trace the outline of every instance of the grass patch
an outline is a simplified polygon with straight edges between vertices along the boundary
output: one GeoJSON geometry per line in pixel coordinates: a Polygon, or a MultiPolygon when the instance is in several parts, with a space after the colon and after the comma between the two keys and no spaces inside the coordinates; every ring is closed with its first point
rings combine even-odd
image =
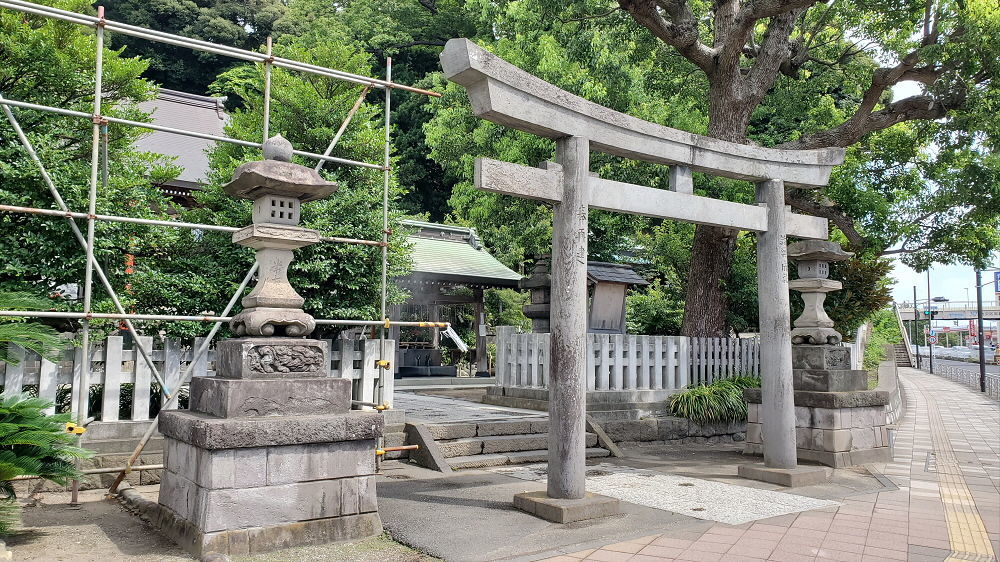
{"type": "Polygon", "coordinates": [[[743,398],[743,389],[761,386],[759,377],[739,376],[720,380],[708,385],[696,385],[671,396],[667,403],[668,412],[676,416],[686,418],[700,425],[716,422],[724,423],[746,421],[747,417],[747,405],[743,398]]]}

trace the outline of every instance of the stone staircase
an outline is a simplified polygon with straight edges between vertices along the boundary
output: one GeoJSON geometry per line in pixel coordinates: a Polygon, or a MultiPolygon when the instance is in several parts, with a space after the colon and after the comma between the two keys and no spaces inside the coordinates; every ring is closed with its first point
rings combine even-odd
{"type": "MultiPolygon", "coordinates": [[[[482,421],[459,423],[428,424],[427,428],[434,439],[436,445],[453,470],[478,468],[513,464],[545,462],[547,458],[548,421],[544,418],[532,418],[513,421],[482,421]]],[[[586,453],[588,458],[606,457],[611,455],[610,451],[598,446],[598,435],[589,431],[586,435],[586,453]]]]}
{"type": "Polygon", "coordinates": [[[899,366],[912,367],[906,348],[905,344],[894,344],[895,365],[899,366]]]}

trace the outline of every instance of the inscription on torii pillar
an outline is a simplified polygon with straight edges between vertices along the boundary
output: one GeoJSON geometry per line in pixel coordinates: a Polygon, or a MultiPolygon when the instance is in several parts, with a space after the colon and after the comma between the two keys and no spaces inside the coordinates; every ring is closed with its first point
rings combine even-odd
{"type": "Polygon", "coordinates": [[[554,208],[553,228],[549,406],[548,498],[515,498],[515,505],[541,515],[544,510],[532,508],[547,502],[566,513],[567,500],[585,501],[585,454],[586,278],[588,210],[593,208],[758,232],[763,416],[765,467],[789,471],[796,468],[795,436],[786,247],[786,235],[809,239],[826,239],[829,233],[826,219],[791,213],[784,205],[784,186],[815,188],[827,184],[833,166],[843,163],[843,149],[791,151],[741,145],[673,129],[611,110],[565,91],[514,66],[465,39],[451,39],[440,56],[446,78],[465,87],[475,116],[556,141],[556,163],[547,162],[536,168],[482,158],[476,160],[474,185],[485,190],[549,202],[554,208]],[[594,177],[588,168],[591,150],[670,166],[670,191],[594,177]],[[748,205],[693,195],[691,171],[756,182],[758,205],[748,205]]]}

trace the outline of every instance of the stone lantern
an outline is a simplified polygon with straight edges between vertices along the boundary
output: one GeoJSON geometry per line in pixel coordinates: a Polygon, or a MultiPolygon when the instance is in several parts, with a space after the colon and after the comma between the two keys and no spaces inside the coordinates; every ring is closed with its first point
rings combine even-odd
{"type": "Polygon", "coordinates": [[[321,241],[319,232],[298,226],[302,203],[329,197],[338,187],[311,169],[291,162],[292,145],[278,135],[264,143],[265,160],[242,164],[224,189],[229,195],[253,200],[253,223],[233,234],[233,242],[255,249],[259,269],[257,285],[242,301],[244,308],[230,323],[238,338],[220,341],[216,354],[216,377],[194,377],[190,387],[190,410],[160,412],[159,429],[164,438],[164,463],[157,521],[161,529],[193,554],[217,553],[237,556],[300,545],[359,539],[382,531],[377,509],[374,480],[376,439],[382,434],[384,420],[378,412],[351,411],[352,380],[330,377],[328,343],[306,338],[316,326],[313,318],[302,310],[303,300],[289,283],[286,273],[295,249],[321,241]]]}
{"type": "Polygon", "coordinates": [[[803,312],[793,323],[794,328],[791,332],[792,344],[839,344],[842,340],[842,334],[833,329],[834,321],[825,313],[824,304],[826,293],[842,289],[842,282],[829,278],[829,263],[848,260],[854,253],[845,252],[836,242],[813,240],[807,240],[791,244],[788,248],[788,257],[797,264],[798,279],[789,281],[789,288],[800,292],[805,305],[803,312]]]}
{"type": "MultiPolygon", "coordinates": [[[[868,390],[868,374],[865,370],[851,369],[851,348],[841,345],[842,335],[833,328],[834,322],[824,310],[825,294],[842,288],[841,282],[829,278],[829,263],[849,259],[853,254],[844,251],[836,242],[807,240],[788,245],[788,257],[797,264],[799,278],[789,281],[789,287],[801,293],[805,306],[802,314],[794,321],[791,336],[797,455],[799,459],[840,467],[891,460],[885,405],[889,402],[888,392],[881,390],[868,390]]],[[[761,455],[766,436],[762,435],[760,389],[748,389],[743,393],[748,402],[747,438],[744,453],[761,455]]]]}

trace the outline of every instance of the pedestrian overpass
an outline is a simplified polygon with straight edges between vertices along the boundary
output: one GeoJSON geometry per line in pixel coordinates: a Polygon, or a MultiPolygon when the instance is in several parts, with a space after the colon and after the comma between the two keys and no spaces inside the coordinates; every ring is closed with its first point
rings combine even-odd
{"type": "MultiPolygon", "coordinates": [[[[947,302],[932,302],[930,309],[938,312],[934,317],[935,321],[952,320],[977,320],[977,306],[975,301],[949,301],[947,302]]],[[[983,320],[995,320],[1000,321],[1000,303],[983,303],[983,320]]],[[[899,314],[904,321],[913,320],[915,311],[912,302],[897,303],[899,314]]],[[[919,302],[916,313],[921,321],[925,319],[924,312],[927,308],[927,302],[919,302]]]]}

